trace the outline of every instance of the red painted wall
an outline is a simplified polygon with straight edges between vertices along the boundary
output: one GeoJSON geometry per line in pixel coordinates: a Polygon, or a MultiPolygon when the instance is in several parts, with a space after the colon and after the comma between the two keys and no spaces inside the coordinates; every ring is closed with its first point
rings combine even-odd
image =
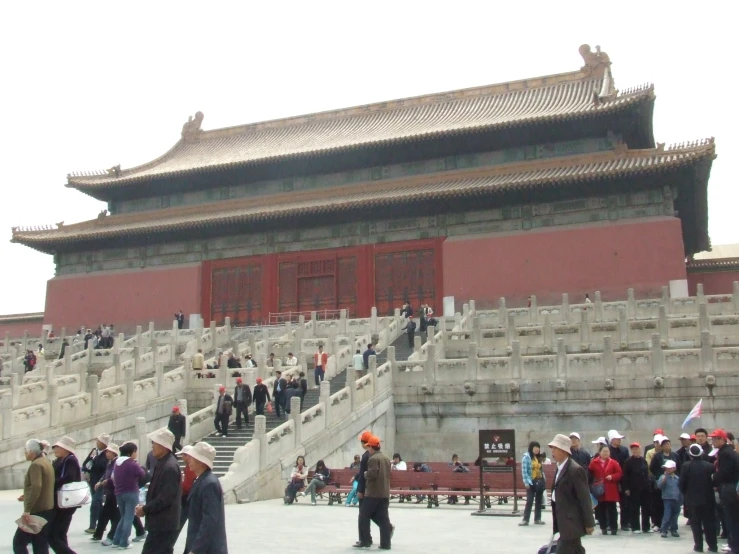
{"type": "Polygon", "coordinates": [[[474,238],[449,238],[443,243],[444,295],[455,297],[457,304],[475,299],[477,308],[496,307],[500,296],[506,297],[509,306],[524,305],[529,295],[536,294],[539,305],[559,303],[563,292],[569,293],[571,303],[581,302],[585,294],[600,290],[603,300],[625,298],[627,289],[633,286],[637,297],[658,297],[662,287],[671,280],[686,279],[681,225],[679,219],[663,217],[625,222],[574,226],[555,230],[549,229],[474,238]]]}
{"type": "Polygon", "coordinates": [[[174,313],[181,309],[185,314],[200,313],[201,273],[201,263],[184,266],[171,266],[161,269],[149,269],[64,276],[52,278],[47,284],[45,323],[52,324],[57,332],[66,326],[69,334],[72,329],[82,325],[90,327],[112,322],[120,332],[131,332],[137,325],[148,326],[148,322],[154,321],[158,328],[171,327],[174,313]]]}
{"type": "Polygon", "coordinates": [[[718,271],[714,272],[694,273],[688,273],[688,278],[689,292],[692,296],[696,295],[697,284],[703,284],[704,294],[710,295],[721,294],[732,294],[733,281],[739,281],[739,271],[718,271]]]}
{"type": "Polygon", "coordinates": [[[43,322],[27,322],[25,323],[0,323],[0,340],[4,340],[6,333],[9,332],[11,339],[18,338],[22,338],[25,331],[28,331],[30,337],[41,337],[43,322]]]}

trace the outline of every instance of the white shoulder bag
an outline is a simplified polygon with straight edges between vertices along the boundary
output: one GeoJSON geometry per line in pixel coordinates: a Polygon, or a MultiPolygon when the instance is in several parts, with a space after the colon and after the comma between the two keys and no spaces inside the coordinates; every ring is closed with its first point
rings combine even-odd
{"type": "MultiPolygon", "coordinates": [[[[80,481],[64,484],[57,492],[57,503],[59,508],[66,509],[76,508],[90,503],[91,499],[90,488],[87,482],[80,481]]],[[[62,472],[62,477],[64,476],[65,466],[62,472]]]]}

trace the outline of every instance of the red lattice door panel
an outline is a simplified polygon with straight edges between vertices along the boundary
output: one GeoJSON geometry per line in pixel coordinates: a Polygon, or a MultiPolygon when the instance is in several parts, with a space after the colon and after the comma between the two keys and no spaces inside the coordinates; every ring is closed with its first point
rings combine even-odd
{"type": "Polygon", "coordinates": [[[357,257],[338,258],[338,277],[337,281],[338,295],[338,303],[337,308],[348,310],[349,317],[357,317],[357,257]]]}
{"type": "Polygon", "coordinates": [[[245,326],[261,323],[262,275],[262,269],[260,265],[247,265],[247,266],[218,269],[212,270],[211,283],[211,319],[220,324],[224,321],[225,317],[230,317],[232,326],[245,326]]]}
{"type": "Polygon", "coordinates": [[[281,263],[279,266],[279,292],[278,311],[281,313],[298,311],[297,271],[298,263],[281,263]]]}
{"type": "Polygon", "coordinates": [[[435,262],[433,249],[375,254],[375,305],[378,311],[378,315],[389,315],[393,313],[394,309],[402,306],[404,300],[409,300],[416,312],[421,303],[428,303],[433,304],[435,300],[435,262]]]}

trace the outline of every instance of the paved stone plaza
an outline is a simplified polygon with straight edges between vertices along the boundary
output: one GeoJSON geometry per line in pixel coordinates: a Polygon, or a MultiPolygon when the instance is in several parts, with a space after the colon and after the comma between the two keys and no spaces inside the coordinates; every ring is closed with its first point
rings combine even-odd
{"type": "MultiPolygon", "coordinates": [[[[306,501],[287,507],[279,499],[259,503],[226,506],[228,536],[231,552],[252,552],[275,551],[295,554],[321,552],[349,552],[356,537],[357,508],[321,505],[313,507],[306,501]]],[[[496,552],[535,554],[540,546],[548,542],[550,525],[518,528],[518,517],[472,517],[470,507],[444,505],[438,509],[429,510],[420,506],[392,503],[391,519],[397,527],[392,550],[414,554],[434,552],[455,552],[467,554],[496,552]]],[[[652,551],[656,548],[672,552],[692,552],[691,532],[681,517],[681,539],[662,539],[657,535],[634,536],[628,533],[614,537],[597,535],[586,539],[585,546],[588,554],[613,554],[615,548],[637,553],[652,551]]],[[[0,552],[10,552],[15,519],[20,516],[20,504],[15,500],[21,491],[0,491],[0,552]]],[[[91,541],[84,531],[89,516],[85,507],[75,515],[70,533],[70,544],[78,554],[107,552],[111,550],[91,541]]],[[[184,550],[184,533],[174,552],[178,554],[184,550]]],[[[551,512],[544,511],[544,521],[551,522],[551,512]]],[[[378,529],[373,525],[374,540],[379,543],[378,529]]],[[[132,551],[140,550],[140,545],[133,545],[132,551]]]]}

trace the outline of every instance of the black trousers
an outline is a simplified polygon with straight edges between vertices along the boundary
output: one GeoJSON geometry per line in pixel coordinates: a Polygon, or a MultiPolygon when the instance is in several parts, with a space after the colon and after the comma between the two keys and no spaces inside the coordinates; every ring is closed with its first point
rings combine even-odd
{"type": "Polygon", "coordinates": [[[630,500],[623,490],[620,490],[619,508],[620,522],[622,528],[630,526],[630,507],[629,509],[630,500]]]}
{"type": "Polygon", "coordinates": [[[694,506],[688,507],[688,512],[690,521],[690,525],[693,535],[694,541],[694,545],[697,549],[702,550],[704,539],[709,548],[713,549],[717,549],[717,531],[715,513],[715,504],[701,506],[694,506]]]}
{"type": "Polygon", "coordinates": [[[240,429],[242,425],[241,420],[243,415],[245,423],[247,426],[249,422],[248,407],[245,403],[235,403],[236,415],[236,426],[240,429]]]}
{"type": "Polygon", "coordinates": [[[48,523],[43,528],[40,533],[36,534],[27,533],[18,528],[13,539],[13,554],[28,554],[28,545],[32,545],[33,554],[48,554],[49,550],[48,535],[48,531],[50,523],[54,516],[54,511],[50,510],[31,514],[37,515],[46,519],[48,523]]]}
{"type": "Polygon", "coordinates": [[[725,531],[728,538],[728,544],[734,553],[739,553],[739,498],[737,498],[736,488],[736,484],[723,484],[720,489],[720,494],[721,504],[723,511],[723,520],[726,528],[725,531]]]}
{"type": "Polygon", "coordinates": [[[142,554],[173,554],[174,547],[180,532],[179,528],[175,529],[167,530],[149,530],[142,550],[142,554]]]}
{"type": "Polygon", "coordinates": [[[257,401],[256,404],[256,415],[265,415],[264,412],[266,401],[257,401]]]}
{"type": "Polygon", "coordinates": [[[641,529],[644,533],[650,530],[651,494],[651,489],[645,489],[643,490],[631,490],[630,493],[628,506],[630,515],[629,520],[629,525],[633,531],[641,529]]]}
{"type": "Polygon", "coordinates": [[[175,435],[175,439],[173,445],[173,453],[176,453],[182,449],[181,441],[182,437],[181,435],[175,435]]]}
{"type": "Polygon", "coordinates": [[[664,515],[664,507],[661,490],[656,488],[652,490],[652,506],[651,517],[653,526],[661,527],[663,515],[664,515]]]}
{"type": "Polygon", "coordinates": [[[572,539],[568,540],[558,539],[556,547],[556,554],[585,554],[585,550],[583,546],[580,538],[576,539],[572,539]]]}
{"type": "Polygon", "coordinates": [[[618,524],[616,502],[601,501],[595,509],[599,514],[598,520],[599,520],[601,530],[618,530],[618,524]]]}
{"type": "Polygon", "coordinates": [[[226,413],[216,413],[214,421],[214,425],[217,432],[227,437],[230,414],[226,413]]]}
{"type": "Polygon", "coordinates": [[[49,547],[57,554],[77,554],[69,547],[67,535],[70,525],[76,509],[56,509],[55,514],[51,522],[49,523],[48,538],[49,547]]]}
{"type": "Polygon", "coordinates": [[[414,348],[414,341],[415,333],[408,333],[408,340],[409,346],[410,348],[414,348]]]}
{"type": "Polygon", "coordinates": [[[380,547],[389,549],[391,546],[390,536],[392,531],[392,526],[389,519],[389,498],[369,498],[365,497],[361,503],[359,509],[359,518],[358,522],[359,530],[359,542],[365,545],[371,544],[370,521],[374,521],[380,528],[380,547]]]}

